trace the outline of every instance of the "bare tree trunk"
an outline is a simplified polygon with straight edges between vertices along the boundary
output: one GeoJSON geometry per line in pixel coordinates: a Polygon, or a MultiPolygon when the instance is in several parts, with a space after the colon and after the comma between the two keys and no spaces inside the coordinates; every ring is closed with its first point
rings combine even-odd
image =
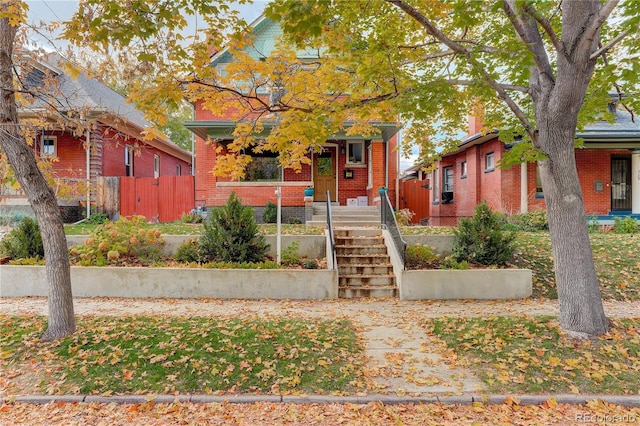
{"type": "MultiPolygon", "coordinates": [[[[548,160],[540,162],[540,170],[548,216],[555,268],[555,273],[558,295],[561,326],[568,334],[583,338],[606,333],[608,329],[608,321],[605,315],[590,243],[584,209],[583,197],[576,168],[573,140],[571,135],[571,145],[564,143],[561,149],[547,149],[548,160]]],[[[551,139],[565,137],[548,128],[551,139]]],[[[552,144],[556,147],[561,144],[552,144]]]]}
{"type": "Polygon", "coordinates": [[[17,27],[11,24],[6,17],[0,20],[0,146],[4,151],[11,166],[35,213],[42,235],[46,264],[46,273],[49,286],[49,319],[48,328],[42,337],[43,340],[53,340],[74,333],[76,329],[71,288],[70,269],[63,223],[55,196],[38,167],[33,151],[28,145],[19,127],[13,77],[13,48],[17,27]]]}

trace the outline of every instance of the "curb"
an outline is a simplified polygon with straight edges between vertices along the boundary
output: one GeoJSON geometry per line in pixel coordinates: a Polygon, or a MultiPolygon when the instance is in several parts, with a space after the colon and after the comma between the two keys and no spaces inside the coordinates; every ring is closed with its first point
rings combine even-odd
{"type": "Polygon", "coordinates": [[[159,403],[171,403],[175,402],[190,403],[219,403],[248,404],[262,402],[297,404],[367,404],[377,402],[389,405],[404,404],[434,404],[438,403],[446,405],[470,405],[478,402],[490,405],[504,404],[508,399],[519,405],[540,405],[552,398],[559,404],[584,405],[590,401],[598,400],[626,407],[640,407],[640,395],[493,395],[486,395],[474,394],[458,396],[420,396],[414,397],[408,396],[380,395],[376,394],[364,396],[335,396],[319,395],[297,396],[259,395],[139,395],[106,396],[90,395],[39,395],[23,396],[12,398],[0,398],[0,404],[22,403],[31,404],[70,403],[132,404],[142,404],[150,402],[159,403]]]}

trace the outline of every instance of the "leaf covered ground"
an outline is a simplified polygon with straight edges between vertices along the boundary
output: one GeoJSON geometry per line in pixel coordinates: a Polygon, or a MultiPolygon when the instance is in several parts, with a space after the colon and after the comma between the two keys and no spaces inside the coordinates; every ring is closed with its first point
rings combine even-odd
{"type": "Polygon", "coordinates": [[[290,404],[268,403],[238,404],[224,403],[202,404],[184,403],[158,404],[150,403],[126,405],[88,403],[74,404],[56,403],[47,405],[9,404],[0,405],[0,424],[85,426],[90,425],[128,426],[133,424],[142,426],[171,425],[302,425],[306,426],[345,425],[405,425],[428,426],[487,425],[547,425],[602,424],[631,425],[640,421],[640,409],[617,406],[599,401],[593,401],[584,406],[558,404],[552,399],[542,405],[520,405],[516,399],[500,405],[487,405],[479,402],[472,405],[415,404],[384,405],[380,403],[371,403],[366,405],[346,404],[290,404]]]}

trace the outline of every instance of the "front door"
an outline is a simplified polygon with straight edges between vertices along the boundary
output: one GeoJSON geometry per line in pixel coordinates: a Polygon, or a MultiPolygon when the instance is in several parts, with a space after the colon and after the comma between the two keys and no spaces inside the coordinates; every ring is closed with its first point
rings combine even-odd
{"type": "Polygon", "coordinates": [[[631,211],[631,157],[613,157],[611,161],[611,211],[631,211]]]}
{"type": "Polygon", "coordinates": [[[331,201],[336,201],[336,147],[323,147],[323,152],[315,155],[313,164],[314,168],[314,201],[326,201],[327,197],[327,190],[330,193],[331,201]]]}

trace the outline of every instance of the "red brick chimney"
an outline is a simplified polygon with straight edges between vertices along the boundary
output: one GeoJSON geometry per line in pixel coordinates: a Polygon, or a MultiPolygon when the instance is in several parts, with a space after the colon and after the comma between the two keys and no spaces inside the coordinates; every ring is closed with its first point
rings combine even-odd
{"type": "Polygon", "coordinates": [[[483,113],[483,106],[476,104],[469,110],[468,121],[468,130],[469,136],[482,132],[484,126],[483,113]]]}

